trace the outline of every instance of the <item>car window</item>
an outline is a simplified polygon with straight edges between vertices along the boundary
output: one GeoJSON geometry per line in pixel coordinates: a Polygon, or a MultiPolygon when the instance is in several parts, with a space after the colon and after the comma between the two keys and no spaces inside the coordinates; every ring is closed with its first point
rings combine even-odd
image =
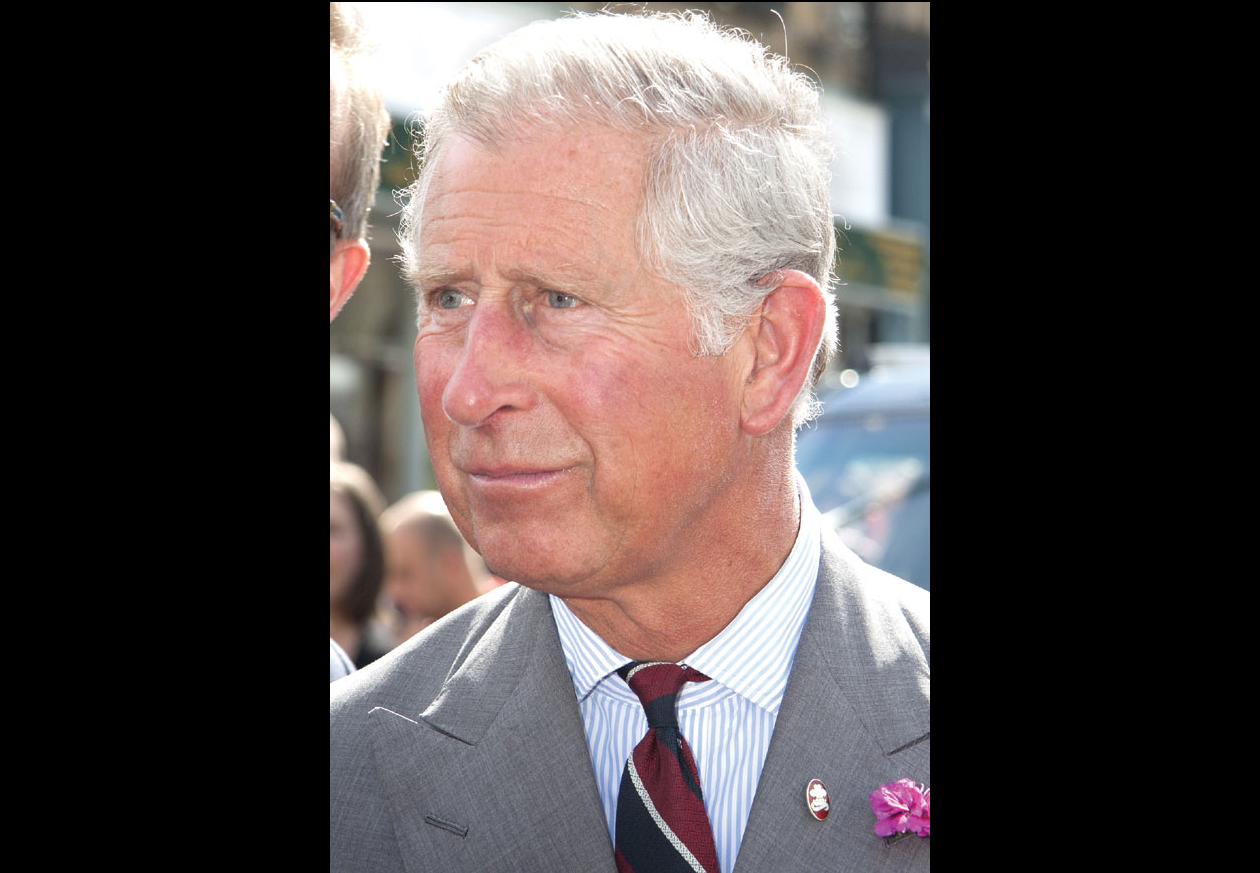
{"type": "Polygon", "coordinates": [[[798,434],[797,463],[817,506],[848,546],[868,562],[930,590],[930,420],[926,414],[913,416],[874,413],[859,417],[823,419],[798,434]]]}

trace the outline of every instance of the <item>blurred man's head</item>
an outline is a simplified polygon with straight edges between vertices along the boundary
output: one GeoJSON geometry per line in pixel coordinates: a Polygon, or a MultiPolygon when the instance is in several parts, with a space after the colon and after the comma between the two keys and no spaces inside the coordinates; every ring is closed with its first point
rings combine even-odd
{"type": "Polygon", "coordinates": [[[391,124],[381,91],[364,68],[364,49],[360,16],[353,4],[332,2],[330,6],[330,321],[334,318],[361,280],[370,262],[370,253],[366,238],[368,212],[374,199],[380,172],[380,156],[391,124]]]}
{"type": "Polygon", "coordinates": [[[428,624],[477,596],[479,590],[473,569],[475,558],[451,519],[439,494],[434,491],[423,491],[406,496],[386,510],[381,519],[386,549],[386,576],[384,592],[403,618],[402,638],[409,637],[428,624]]]}

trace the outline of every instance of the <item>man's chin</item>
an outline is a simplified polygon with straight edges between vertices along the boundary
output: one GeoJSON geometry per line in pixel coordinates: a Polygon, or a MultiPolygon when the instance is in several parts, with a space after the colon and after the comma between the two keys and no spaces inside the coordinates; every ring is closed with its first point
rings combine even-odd
{"type": "Polygon", "coordinates": [[[590,571],[565,562],[547,562],[539,560],[516,559],[498,562],[486,561],[488,569],[495,576],[544,593],[560,596],[573,595],[585,588],[592,575],[590,571]]]}
{"type": "Polygon", "coordinates": [[[498,518],[482,514],[474,517],[470,542],[481,556],[490,572],[505,579],[525,584],[525,580],[541,580],[566,572],[566,565],[574,561],[577,544],[559,536],[558,522],[552,525],[514,518],[498,518]]]}

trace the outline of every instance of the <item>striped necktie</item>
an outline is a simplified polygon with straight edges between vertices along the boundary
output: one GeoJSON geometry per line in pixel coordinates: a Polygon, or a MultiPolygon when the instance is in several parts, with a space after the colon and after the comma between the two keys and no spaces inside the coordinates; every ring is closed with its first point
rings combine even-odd
{"type": "Polygon", "coordinates": [[[615,857],[619,873],[718,873],[716,850],[710,824],[704,806],[697,768],[689,746],[679,732],[675,704],[678,692],[687,681],[704,682],[710,678],[689,667],[668,663],[631,662],[618,671],[641,701],[648,719],[648,731],[627,760],[619,790],[616,818],[615,857]]]}

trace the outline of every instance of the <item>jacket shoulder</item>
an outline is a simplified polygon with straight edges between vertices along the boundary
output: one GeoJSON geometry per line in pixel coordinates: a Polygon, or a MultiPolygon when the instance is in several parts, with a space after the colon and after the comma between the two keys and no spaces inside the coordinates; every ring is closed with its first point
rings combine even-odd
{"type": "Polygon", "coordinates": [[[819,578],[830,585],[842,614],[850,621],[859,621],[866,627],[874,644],[881,640],[908,649],[930,666],[930,592],[898,577],[864,562],[844,544],[832,530],[824,528],[819,578]]]}
{"type": "Polygon", "coordinates": [[[473,600],[435,622],[376,661],[349,675],[330,683],[330,714],[334,725],[343,717],[358,723],[366,708],[382,707],[413,717],[438,695],[442,687],[501,614],[519,599],[533,593],[514,583],[507,583],[473,600]]]}

